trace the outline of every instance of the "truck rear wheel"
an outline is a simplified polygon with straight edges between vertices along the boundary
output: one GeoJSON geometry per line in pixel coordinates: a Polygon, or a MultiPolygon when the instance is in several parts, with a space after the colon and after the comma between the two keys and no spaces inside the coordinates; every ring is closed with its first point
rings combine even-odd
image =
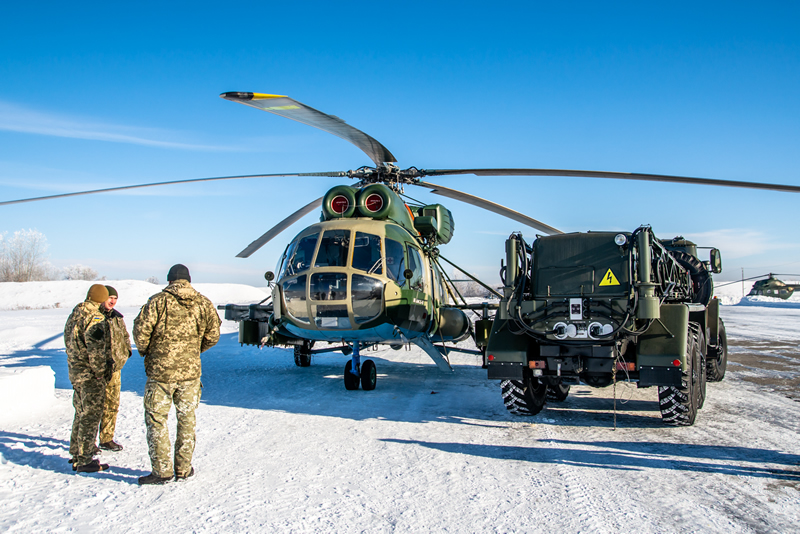
{"type": "Polygon", "coordinates": [[[724,378],[726,370],[728,356],[727,351],[727,339],[724,324],[720,319],[720,327],[716,346],[709,347],[706,359],[707,369],[707,378],[709,381],[716,382],[720,381],[724,378]]]}
{"type": "Polygon", "coordinates": [[[547,391],[547,400],[558,402],[562,402],[566,400],[569,394],[570,386],[559,383],[557,384],[548,386],[547,391]]]}
{"type": "Polygon", "coordinates": [[[702,386],[700,375],[706,370],[701,366],[702,360],[698,344],[697,330],[694,323],[690,323],[686,351],[687,371],[682,374],[682,383],[681,387],[671,386],[659,386],[659,402],[663,423],[672,426],[690,426],[694,424],[701,401],[701,390],[702,386]]]}
{"type": "Polygon", "coordinates": [[[546,401],[547,391],[548,387],[536,378],[527,378],[523,381],[515,380],[505,380],[501,382],[501,390],[504,403],[507,409],[512,413],[516,415],[530,416],[538,414],[543,408],[546,401]]]}

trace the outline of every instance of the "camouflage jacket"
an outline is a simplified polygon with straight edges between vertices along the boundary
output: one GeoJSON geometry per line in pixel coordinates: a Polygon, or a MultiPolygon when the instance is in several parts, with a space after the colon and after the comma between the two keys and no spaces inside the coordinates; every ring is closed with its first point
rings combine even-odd
{"type": "Polygon", "coordinates": [[[133,335],[138,350],[145,359],[145,370],[148,378],[161,382],[171,383],[197,379],[201,376],[201,365],[200,354],[215,345],[219,338],[220,318],[211,301],[196,291],[187,280],[177,280],[165,288],[162,292],[152,296],[142,308],[134,322],[133,335]]]}
{"type": "Polygon", "coordinates": [[[110,376],[113,363],[111,356],[110,338],[108,324],[100,308],[103,306],[88,299],[75,307],[67,320],[64,331],[64,339],[68,360],[69,379],[73,385],[95,379],[103,378],[107,380],[110,376]]]}
{"type": "Polygon", "coordinates": [[[120,371],[126,363],[132,352],[130,338],[122,314],[115,309],[109,311],[100,306],[107,320],[109,326],[112,357],[114,362],[114,371],[120,371]]]}

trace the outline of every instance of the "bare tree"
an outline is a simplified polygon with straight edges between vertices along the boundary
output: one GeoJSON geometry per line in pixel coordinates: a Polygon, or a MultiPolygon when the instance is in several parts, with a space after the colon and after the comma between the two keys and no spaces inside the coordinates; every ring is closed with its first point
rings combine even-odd
{"type": "Polygon", "coordinates": [[[483,297],[488,298],[492,296],[491,292],[481,285],[474,281],[470,280],[454,280],[453,284],[460,294],[464,297],[483,297]]]}
{"type": "Polygon", "coordinates": [[[98,280],[98,272],[89,267],[78,264],[69,266],[62,269],[62,278],[65,280],[84,280],[91,281],[98,280]]]}
{"type": "Polygon", "coordinates": [[[0,234],[0,281],[11,282],[20,282],[46,280],[53,280],[56,271],[48,261],[45,255],[48,246],[46,237],[40,232],[34,229],[16,231],[11,237],[7,237],[5,233],[0,234]]]}

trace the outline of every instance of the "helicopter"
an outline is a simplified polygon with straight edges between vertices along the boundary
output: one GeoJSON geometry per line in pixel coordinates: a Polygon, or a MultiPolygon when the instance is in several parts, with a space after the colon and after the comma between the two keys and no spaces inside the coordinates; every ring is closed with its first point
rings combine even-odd
{"type": "Polygon", "coordinates": [[[767,279],[759,280],[755,282],[748,296],[756,296],[761,295],[771,297],[780,298],[785,300],[790,298],[795,291],[800,288],[800,284],[788,284],[776,278],[776,276],[800,276],[800,275],[777,275],[773,273],[769,273],[767,279]]]}
{"type": "Polygon", "coordinates": [[[480,169],[400,169],[393,154],[380,142],[337,117],[317,110],[284,95],[247,92],[224,92],[219,97],[321,129],[354,144],[370,158],[374,165],[347,171],[265,174],[203,178],[131,185],[0,202],[0,206],[10,204],[163,185],[235,179],[316,176],[355,180],[354,185],[339,185],[294,212],[251,243],[236,256],[245,259],[310,212],[321,208],[321,221],[302,230],[292,239],[278,262],[277,273],[264,274],[273,292],[264,302],[247,306],[223,305],[226,319],[239,321],[239,341],[245,344],[294,347],[295,364],[308,367],[311,355],[336,350],[352,357],[345,364],[344,381],[347,390],[376,388],[376,365],[370,360],[361,361],[361,350],[380,343],[396,348],[412,343],[420,347],[442,370],[452,370],[446,357],[452,349],[484,355],[491,324],[489,313],[498,305],[454,303],[459,295],[440,263],[445,261],[497,296],[501,296],[493,289],[442,256],[438,248],[452,240],[455,224],[451,211],[440,204],[405,203],[405,186],[414,186],[497,213],[548,235],[564,233],[556,228],[494,202],[458,190],[423,181],[423,177],[473,174],[479,176],[551,176],[637,180],[739,187],[800,193],[799,186],[651,174],[577,170],[492,168],[480,169]],[[472,336],[480,350],[447,347],[445,343],[456,343],[472,336]],[[335,347],[313,350],[315,342],[341,343],[335,347]],[[473,328],[466,311],[482,312],[473,328]]]}

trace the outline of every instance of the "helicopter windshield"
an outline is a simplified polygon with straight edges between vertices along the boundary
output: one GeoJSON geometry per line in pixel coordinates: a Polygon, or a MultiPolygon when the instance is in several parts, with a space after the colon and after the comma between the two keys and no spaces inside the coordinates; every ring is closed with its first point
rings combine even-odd
{"type": "Polygon", "coordinates": [[[325,230],[321,240],[314,267],[343,267],[347,265],[350,241],[350,230],[343,229],[325,230]]]}
{"type": "MultiPolygon", "coordinates": [[[[369,275],[381,276],[385,275],[403,285],[407,283],[404,272],[407,267],[406,254],[413,254],[403,243],[387,239],[384,251],[384,238],[376,234],[339,228],[326,230],[299,237],[287,247],[280,264],[284,299],[288,315],[304,323],[312,322],[320,329],[348,329],[354,326],[367,323],[380,315],[384,305],[383,294],[385,281],[369,275]],[[348,272],[348,267],[361,274],[348,272]]],[[[421,279],[421,261],[415,248],[412,261],[414,266],[415,279],[421,279]]]]}
{"type": "Polygon", "coordinates": [[[375,317],[381,312],[382,306],[383,284],[380,280],[362,275],[352,274],[352,288],[351,295],[354,320],[358,324],[362,324],[370,320],[375,317]]]}
{"type": "Polygon", "coordinates": [[[308,313],[306,303],[306,275],[303,275],[287,281],[283,283],[283,292],[287,310],[293,317],[304,322],[308,322],[308,313]]]}
{"type": "Polygon", "coordinates": [[[356,237],[354,241],[352,264],[353,268],[372,274],[382,274],[381,239],[379,236],[362,232],[356,232],[356,237]]]}
{"type": "Polygon", "coordinates": [[[288,246],[283,258],[278,276],[280,280],[284,275],[289,276],[296,274],[309,269],[319,234],[316,233],[306,236],[294,241],[288,246]]]}

